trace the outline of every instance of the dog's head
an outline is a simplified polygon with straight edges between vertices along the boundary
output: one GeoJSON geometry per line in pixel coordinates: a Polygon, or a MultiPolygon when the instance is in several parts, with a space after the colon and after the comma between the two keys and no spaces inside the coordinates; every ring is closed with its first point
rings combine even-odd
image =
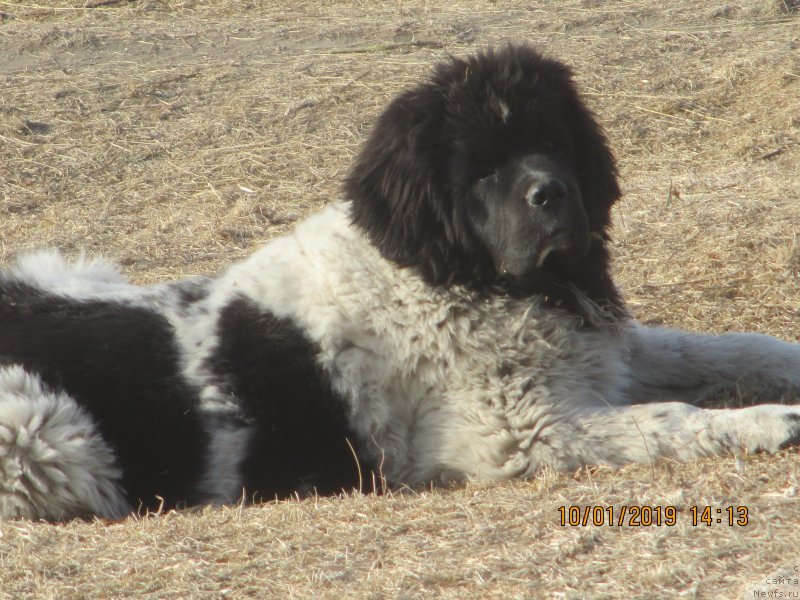
{"type": "Polygon", "coordinates": [[[510,46],[439,64],[430,80],[395,97],[379,119],[345,181],[345,193],[352,201],[353,221],[365,230],[382,255],[402,265],[416,267],[432,285],[460,284],[489,289],[503,289],[516,295],[543,294],[556,301],[570,297],[572,286],[581,290],[599,304],[622,306],[610,276],[607,248],[610,208],[620,194],[615,163],[604,133],[578,95],[569,69],[561,63],[544,57],[528,46],[510,46]]]}

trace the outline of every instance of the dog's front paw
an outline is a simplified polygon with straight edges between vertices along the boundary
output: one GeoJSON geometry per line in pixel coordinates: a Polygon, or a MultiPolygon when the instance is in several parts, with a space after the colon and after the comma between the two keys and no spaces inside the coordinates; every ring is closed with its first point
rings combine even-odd
{"type": "Polygon", "coordinates": [[[734,430],[729,432],[734,434],[741,447],[750,452],[757,452],[762,451],[773,452],[793,446],[800,445],[800,406],[790,405],[760,405],[732,411],[731,416],[735,415],[735,423],[727,423],[734,430]]]}

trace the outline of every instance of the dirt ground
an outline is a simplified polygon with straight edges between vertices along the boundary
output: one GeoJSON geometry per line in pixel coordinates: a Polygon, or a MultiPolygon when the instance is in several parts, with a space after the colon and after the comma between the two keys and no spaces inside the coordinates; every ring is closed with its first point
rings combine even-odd
{"type": "MultiPolygon", "coordinates": [[[[46,246],[114,258],[139,283],[218,271],[337,196],[342,176],[375,116],[394,93],[424,77],[436,59],[510,41],[529,41],[571,65],[588,102],[606,127],[619,160],[625,197],[615,210],[614,272],[634,313],[642,320],[706,331],[757,330],[798,342],[800,336],[800,6],[796,0],[741,0],[732,2],[556,0],[527,3],[500,1],[244,1],[0,0],[0,264],[31,248],[46,246]]],[[[553,475],[507,485],[415,491],[385,497],[361,496],[182,512],[118,522],[0,523],[0,598],[307,598],[547,598],[754,597],[781,589],[785,597],[800,597],[800,462],[796,449],[772,457],[756,456],[553,475]],[[676,506],[675,526],[560,526],[559,506],[676,506]],[[748,525],[692,525],[692,506],[748,507],[748,525]]]]}

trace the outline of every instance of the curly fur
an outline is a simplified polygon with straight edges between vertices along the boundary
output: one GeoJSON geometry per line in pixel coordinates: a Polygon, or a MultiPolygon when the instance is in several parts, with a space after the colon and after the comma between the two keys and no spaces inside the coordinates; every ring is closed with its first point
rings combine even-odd
{"type": "Polygon", "coordinates": [[[427,81],[397,96],[378,120],[344,183],[345,200],[331,205],[221,275],[140,287],[126,282],[114,267],[100,261],[67,261],[52,252],[29,255],[0,275],[0,516],[59,519],[90,514],[117,516],[125,511],[368,488],[373,475],[392,485],[468,479],[491,481],[533,476],[544,467],[568,469],[587,464],[696,458],[720,453],[779,449],[800,440],[800,407],[765,404],[742,409],[708,410],[694,405],[712,392],[745,384],[760,392],[756,401],[768,401],[767,389],[796,396],[800,387],[800,346],[756,334],[702,335],[641,325],[629,317],[609,274],[609,210],[620,194],[613,157],[601,128],[578,96],[568,68],[526,46],[511,46],[441,63],[427,81]]]}

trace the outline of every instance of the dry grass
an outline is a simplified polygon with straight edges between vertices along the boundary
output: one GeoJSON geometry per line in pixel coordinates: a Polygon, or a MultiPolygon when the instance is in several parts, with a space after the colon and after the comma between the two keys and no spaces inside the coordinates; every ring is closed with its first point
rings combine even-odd
{"type": "Polygon", "coordinates": [[[653,469],[636,465],[616,471],[603,470],[571,476],[548,474],[528,483],[396,495],[392,497],[361,496],[288,502],[259,507],[208,509],[112,523],[71,523],[64,525],[5,523],[0,530],[0,586],[10,598],[120,598],[257,597],[261,598],[348,597],[383,598],[440,597],[447,598],[630,597],[653,598],[673,595],[730,598],[739,590],[761,583],[781,564],[795,565],[799,467],[788,454],[776,458],[754,457],[736,469],[734,459],[685,466],[663,465],[653,469]],[[632,505],[673,505],[679,510],[675,527],[560,527],[559,506],[632,505]],[[751,523],[745,528],[692,526],[690,506],[750,506],[751,523]]]}
{"type": "MultiPolygon", "coordinates": [[[[569,0],[526,3],[453,0],[446,2],[176,1],[0,1],[0,263],[29,248],[46,245],[114,257],[140,282],[219,270],[337,195],[340,179],[373,117],[396,91],[424,76],[434,59],[508,41],[530,40],[573,65],[588,100],[605,123],[620,161],[626,198],[616,210],[615,274],[640,319],[703,330],[758,330],[793,340],[800,338],[800,23],[797,2],[750,0],[721,3],[569,0]]],[[[0,523],[0,598],[165,597],[642,597],[753,597],[752,588],[783,565],[800,568],[796,530],[800,517],[798,454],[792,451],[781,455],[542,477],[536,481],[485,488],[470,487],[385,497],[348,497],[173,514],[114,523],[0,523]],[[557,506],[570,505],[675,504],[680,510],[677,527],[559,527],[557,506]],[[691,527],[688,507],[697,504],[750,506],[748,527],[691,527]]]]}

